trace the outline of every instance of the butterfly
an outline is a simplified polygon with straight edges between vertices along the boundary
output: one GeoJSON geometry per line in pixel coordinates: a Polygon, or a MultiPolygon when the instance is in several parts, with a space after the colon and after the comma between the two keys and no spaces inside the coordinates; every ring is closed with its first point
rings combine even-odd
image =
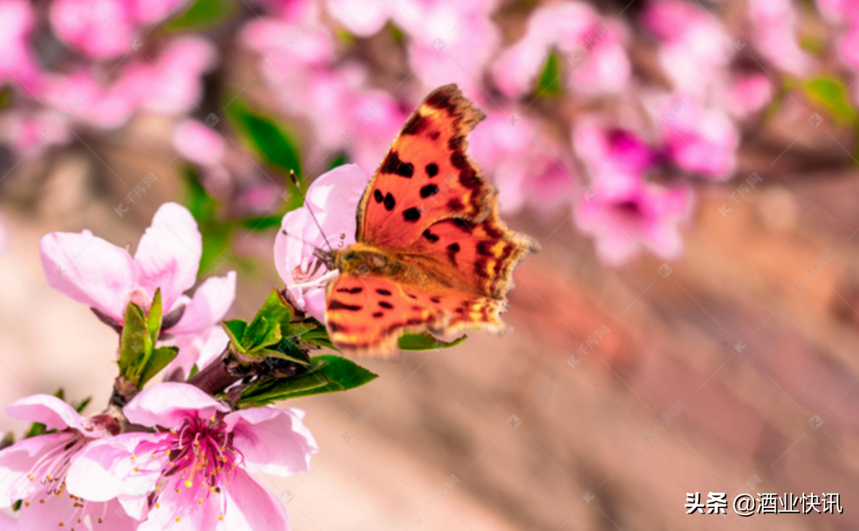
{"type": "Polygon", "coordinates": [[[318,251],[330,268],[341,273],[326,288],[326,321],[330,339],[344,354],[389,356],[396,352],[398,338],[405,333],[429,333],[449,340],[467,329],[483,329],[500,333],[505,327],[498,314],[506,308],[506,294],[511,285],[511,272],[518,262],[539,248],[534,239],[508,230],[498,215],[497,191],[482,177],[479,169],[466,153],[466,137],[484,117],[454,84],[439,87],[428,95],[408,119],[367,186],[358,205],[356,243],[340,250],[318,251]]]}

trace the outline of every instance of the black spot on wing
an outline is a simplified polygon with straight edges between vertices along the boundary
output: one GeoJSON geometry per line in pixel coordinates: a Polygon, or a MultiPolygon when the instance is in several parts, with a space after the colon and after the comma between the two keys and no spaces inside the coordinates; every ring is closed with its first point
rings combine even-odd
{"type": "Polygon", "coordinates": [[[404,162],[400,159],[397,152],[391,150],[388,154],[383,164],[382,169],[382,173],[395,174],[407,178],[411,178],[414,172],[414,168],[413,164],[404,162]]]}
{"type": "Polygon", "coordinates": [[[438,174],[439,170],[438,165],[434,163],[431,163],[426,165],[425,169],[427,174],[430,178],[434,177],[438,174]]]}
{"type": "Polygon", "coordinates": [[[386,210],[390,211],[394,209],[396,205],[396,202],[394,198],[391,194],[392,193],[387,193],[385,197],[384,198],[384,205],[386,209],[386,210]]]}
{"type": "Polygon", "coordinates": [[[425,129],[428,124],[428,120],[419,113],[415,113],[406,123],[403,128],[401,134],[406,135],[416,135],[425,129]]]}
{"type": "Polygon", "coordinates": [[[456,255],[461,251],[459,243],[454,243],[447,246],[447,256],[451,263],[455,266],[457,265],[456,255]]]}
{"type": "Polygon", "coordinates": [[[379,311],[380,312],[376,312],[372,313],[372,317],[376,318],[380,318],[384,316],[383,312],[379,311]]]}
{"type": "Polygon", "coordinates": [[[389,309],[393,309],[394,307],[392,304],[386,301],[379,301],[378,304],[381,308],[389,309]]]}
{"type": "Polygon", "coordinates": [[[420,196],[423,198],[427,198],[432,196],[438,193],[438,186],[433,184],[429,184],[422,187],[420,191],[420,196]]]}
{"type": "Polygon", "coordinates": [[[377,289],[376,292],[377,293],[384,296],[391,296],[392,294],[393,293],[388,290],[384,289],[379,288],[381,289],[377,289]]]}
{"type": "Polygon", "coordinates": [[[330,310],[341,310],[339,309],[350,311],[359,311],[364,307],[359,305],[351,305],[343,303],[335,299],[330,302],[328,308],[330,310]]]}
{"type": "Polygon", "coordinates": [[[450,210],[454,212],[458,212],[462,211],[465,207],[461,199],[457,198],[453,198],[449,200],[447,205],[450,210]]]}
{"type": "Polygon", "coordinates": [[[335,291],[342,293],[346,293],[353,294],[361,293],[364,289],[362,287],[356,287],[352,288],[339,288],[335,291]]]}
{"type": "Polygon", "coordinates": [[[375,190],[374,191],[374,198],[377,203],[381,203],[382,202],[384,198],[381,192],[377,189],[375,190]]]}
{"type": "Polygon", "coordinates": [[[421,218],[421,211],[417,208],[413,207],[404,211],[403,214],[404,219],[409,222],[415,222],[421,218]]]}
{"type": "Polygon", "coordinates": [[[438,235],[431,233],[429,229],[426,229],[422,234],[424,238],[426,238],[430,243],[434,243],[438,241],[440,238],[438,235]]]}

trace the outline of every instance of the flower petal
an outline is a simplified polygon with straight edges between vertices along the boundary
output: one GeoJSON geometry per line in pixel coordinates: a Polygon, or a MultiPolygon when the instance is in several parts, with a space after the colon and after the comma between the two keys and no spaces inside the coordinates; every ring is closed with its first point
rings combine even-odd
{"type": "Polygon", "coordinates": [[[289,531],[290,527],[285,506],[269,489],[265,487],[243,470],[239,469],[234,479],[227,490],[227,506],[224,514],[223,529],[251,529],[257,531],[289,531]]]}
{"type": "Polygon", "coordinates": [[[234,301],[236,284],[236,274],[233,270],[223,277],[210,277],[198,288],[190,302],[186,307],[181,319],[169,332],[176,334],[184,334],[204,331],[216,324],[222,319],[234,301]]]}
{"type": "Polygon", "coordinates": [[[19,500],[28,498],[44,487],[40,481],[30,481],[28,475],[38,462],[48,454],[62,447],[75,438],[75,434],[68,432],[61,432],[29,438],[22,440],[7,448],[0,451],[0,507],[7,507],[19,500]]]}
{"type": "Polygon", "coordinates": [[[45,424],[48,430],[62,430],[69,427],[82,431],[86,431],[82,425],[81,416],[71,405],[52,395],[38,394],[18,400],[5,409],[6,413],[20,419],[45,424]]]}
{"type": "Polygon", "coordinates": [[[196,387],[188,384],[171,382],[165,382],[145,389],[131,400],[123,409],[126,418],[132,423],[152,427],[159,426],[167,428],[175,428],[182,424],[186,418],[209,418],[217,412],[228,413],[230,409],[196,387]]]}
{"type": "Polygon", "coordinates": [[[189,375],[191,370],[195,364],[201,369],[219,356],[224,350],[230,339],[221,326],[216,325],[198,334],[187,334],[177,335],[174,341],[179,350],[177,357],[165,369],[165,374],[169,374],[178,368],[183,369],[185,376],[189,375]]]}
{"type": "Polygon", "coordinates": [[[234,444],[242,453],[251,472],[260,472],[279,475],[284,477],[309,470],[310,457],[318,451],[314,438],[302,422],[303,412],[291,409],[282,410],[274,407],[261,407],[233,412],[225,417],[228,431],[232,431],[234,438],[234,444]]]}
{"type": "Polygon", "coordinates": [[[202,240],[193,216],[185,207],[175,203],[165,203],[157,211],[150,226],[141,239],[134,257],[141,269],[139,284],[145,289],[150,297],[154,296],[156,288],[161,288],[162,303],[165,313],[169,312],[173,305],[183,293],[194,285],[202,252],[202,240]]]}
{"type": "MultiPolygon", "coordinates": [[[[168,437],[170,433],[127,433],[91,442],[86,445],[72,460],[66,479],[66,486],[70,493],[90,501],[106,501],[120,496],[145,497],[154,490],[164,465],[164,461],[169,461],[168,457],[161,455],[152,460],[152,451],[161,439],[168,437]]],[[[137,516],[146,516],[138,513],[140,508],[129,502],[130,512],[137,516]]]]}
{"type": "Polygon", "coordinates": [[[40,254],[43,267],[50,286],[64,293],[76,301],[98,309],[120,322],[124,320],[125,306],[130,292],[134,289],[138,271],[137,266],[127,251],[115,246],[85,230],[80,233],[51,233],[43,237],[40,243],[40,254]]]}

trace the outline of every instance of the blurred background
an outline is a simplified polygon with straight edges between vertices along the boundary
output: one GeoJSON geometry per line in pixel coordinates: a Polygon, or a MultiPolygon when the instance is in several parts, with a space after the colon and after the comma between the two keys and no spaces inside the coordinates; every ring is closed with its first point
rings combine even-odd
{"type": "MultiPolygon", "coordinates": [[[[305,183],[345,161],[373,171],[412,109],[433,87],[454,82],[488,115],[471,136],[470,153],[499,190],[502,213],[511,227],[536,237],[543,250],[518,268],[506,318],[514,330],[501,338],[475,332],[457,348],[365,363],[380,379],[348,393],[295,400],[320,446],[309,473],[286,479],[264,478],[286,503],[295,530],[609,530],[678,529],[855,530],[859,525],[859,180],[856,131],[859,126],[859,5],[840,0],[639,0],[546,2],[490,0],[161,0],[0,0],[0,404],[63,387],[70,401],[92,396],[91,414],[108,401],[115,374],[116,334],[89,311],[48,286],[39,261],[38,241],[46,232],[89,230],[118,246],[137,241],[160,204],[177,200],[192,209],[205,239],[200,279],[236,269],[240,284],[230,317],[250,318],[279,280],[271,249],[283,213],[301,203],[288,170],[305,183]],[[843,514],[686,515],[686,492],[743,493],[840,493],[843,514]]],[[[20,433],[25,426],[4,415],[0,430],[20,433]]]]}

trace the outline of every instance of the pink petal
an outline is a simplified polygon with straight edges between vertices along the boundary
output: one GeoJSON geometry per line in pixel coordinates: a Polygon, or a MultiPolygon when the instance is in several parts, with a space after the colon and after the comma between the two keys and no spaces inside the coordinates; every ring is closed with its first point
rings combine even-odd
{"type": "Polygon", "coordinates": [[[290,527],[284,503],[269,490],[243,470],[239,469],[235,478],[227,490],[227,506],[224,514],[223,529],[245,529],[257,531],[289,531],[290,527]]]}
{"type": "Polygon", "coordinates": [[[44,504],[37,502],[31,502],[30,506],[21,507],[18,523],[19,529],[23,531],[36,531],[60,529],[80,529],[78,522],[93,521],[92,529],[98,529],[122,531],[135,531],[138,527],[139,521],[129,516],[115,499],[108,502],[85,502],[84,507],[80,507],[80,502],[65,494],[61,496],[46,495],[44,504]]]}
{"type": "MultiPolygon", "coordinates": [[[[169,458],[162,453],[153,461],[149,451],[137,454],[139,446],[153,447],[161,439],[168,437],[168,433],[127,433],[94,441],[86,445],[73,459],[66,478],[66,486],[70,493],[90,501],[102,502],[122,496],[127,499],[138,497],[145,497],[154,490],[163,468],[169,458]]],[[[141,517],[139,506],[128,504],[135,510],[129,512],[141,517]]]]}
{"type": "Polygon", "coordinates": [[[225,417],[228,431],[234,433],[234,443],[245,458],[250,471],[273,474],[286,477],[309,469],[310,457],[318,451],[314,438],[302,422],[303,413],[292,409],[283,410],[272,407],[260,407],[233,412],[225,417]]]}
{"type": "Polygon", "coordinates": [[[181,368],[187,377],[195,364],[199,368],[203,368],[223,353],[229,339],[226,333],[220,325],[216,325],[200,333],[188,334],[180,334],[175,337],[174,343],[179,349],[178,355],[164,371],[167,375],[177,368],[181,368]]]}
{"type": "Polygon", "coordinates": [[[49,285],[67,295],[76,301],[98,309],[120,322],[124,321],[124,315],[129,293],[135,288],[138,269],[131,257],[126,251],[113,245],[85,230],[81,233],[51,233],[43,237],[40,243],[40,254],[42,263],[49,285]]]}
{"type": "Polygon", "coordinates": [[[135,29],[130,10],[121,0],[102,0],[86,9],[82,9],[78,0],[56,0],[50,4],[50,20],[55,33],[62,42],[95,58],[109,58],[130,51],[135,29]]]}
{"type": "Polygon", "coordinates": [[[385,2],[363,2],[359,0],[327,0],[328,13],[340,22],[353,34],[364,37],[371,36],[379,31],[390,17],[390,10],[399,8],[385,2]]]}
{"type": "Polygon", "coordinates": [[[175,203],[165,203],[156,212],[151,225],[141,239],[134,258],[140,266],[141,272],[139,283],[147,292],[150,297],[154,296],[155,289],[161,287],[162,304],[166,315],[183,293],[194,285],[202,252],[202,240],[193,216],[185,207],[175,203]]]}
{"type": "Polygon", "coordinates": [[[188,417],[208,418],[219,412],[228,413],[230,409],[196,387],[192,385],[180,383],[166,382],[146,388],[129,402],[123,410],[127,419],[134,424],[139,424],[149,427],[159,426],[171,429],[180,426],[188,417]]]}
{"type": "Polygon", "coordinates": [[[45,487],[38,481],[31,481],[27,476],[37,463],[49,454],[75,440],[76,436],[73,432],[58,432],[24,439],[5,449],[0,451],[0,507],[9,507],[18,500],[28,498],[45,487]]]}
{"type": "Polygon", "coordinates": [[[18,400],[5,408],[6,413],[12,416],[23,420],[45,424],[48,430],[63,430],[70,427],[80,431],[86,431],[82,424],[81,416],[72,406],[55,396],[40,394],[18,400]]]}
{"type": "Polygon", "coordinates": [[[197,164],[206,166],[219,164],[223,160],[225,149],[225,142],[222,136],[203,123],[192,119],[186,119],[175,126],[172,135],[172,142],[174,147],[180,155],[189,161],[197,164]]]}
{"type": "Polygon", "coordinates": [[[190,302],[186,307],[182,317],[178,323],[168,331],[175,334],[186,334],[200,332],[217,324],[225,315],[232,304],[235,297],[236,275],[235,271],[229,271],[225,277],[210,277],[198,288],[190,302]]]}

